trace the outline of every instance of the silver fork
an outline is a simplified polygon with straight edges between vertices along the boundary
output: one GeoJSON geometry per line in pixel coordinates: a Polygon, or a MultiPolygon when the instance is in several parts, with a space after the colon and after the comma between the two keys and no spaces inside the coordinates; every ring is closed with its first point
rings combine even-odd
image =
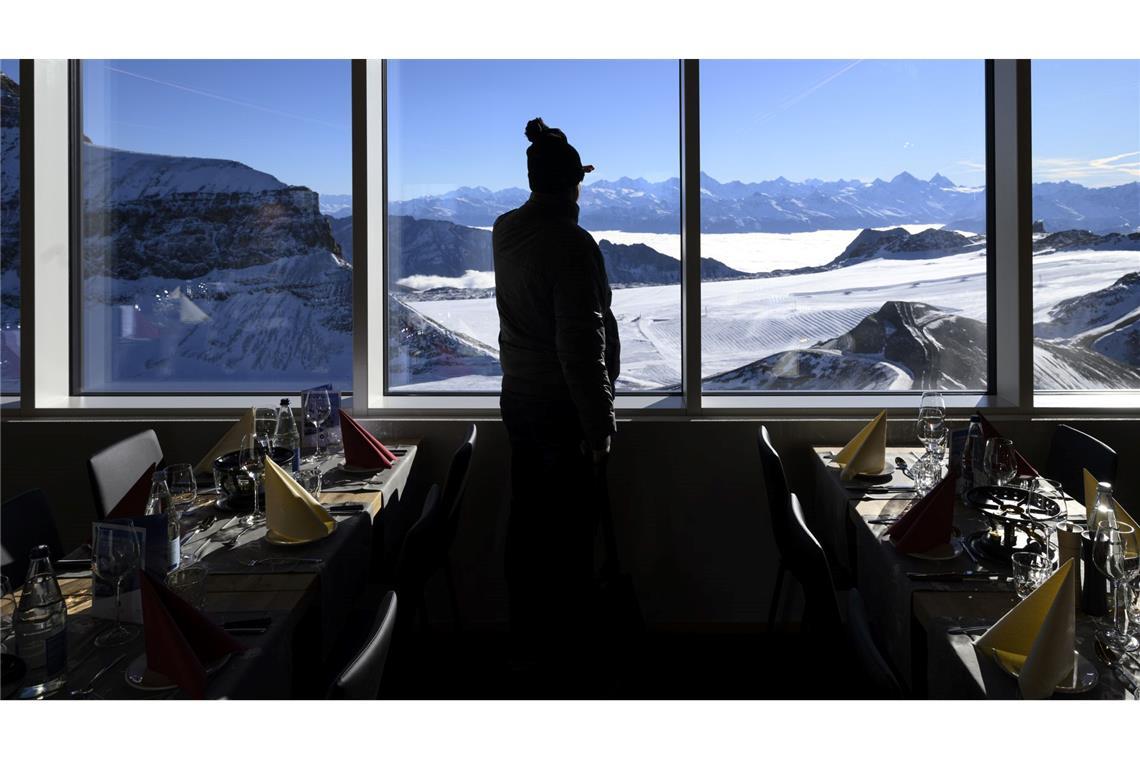
{"type": "Polygon", "coordinates": [[[94,684],[105,674],[116,666],[126,658],[127,654],[122,654],[110,663],[98,671],[89,681],[85,688],[69,691],[68,697],[82,699],[94,694],[94,684]]]}

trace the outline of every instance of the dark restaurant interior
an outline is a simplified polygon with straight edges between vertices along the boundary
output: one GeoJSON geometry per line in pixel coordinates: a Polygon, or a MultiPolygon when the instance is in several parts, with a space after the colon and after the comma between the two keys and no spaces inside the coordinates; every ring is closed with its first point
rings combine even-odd
{"type": "MultiPolygon", "coordinates": [[[[924,742],[925,726],[993,723],[977,731],[995,742],[1017,746],[986,700],[1038,721],[1050,704],[1061,718],[1092,719],[1086,705],[1140,700],[1140,61],[1134,44],[1139,12],[1090,3],[1065,31],[1046,15],[967,2],[949,20],[936,8],[810,2],[799,9],[682,3],[662,17],[648,6],[443,3],[438,9],[284,5],[279,20],[221,3],[193,20],[138,4],[57,36],[58,20],[26,3],[6,35],[2,65],[2,336],[0,337],[4,723],[51,730],[59,716],[32,703],[129,700],[261,701],[249,719],[289,714],[349,719],[354,742],[374,731],[388,750],[688,754],[757,746],[756,726],[772,734],[769,750],[799,751],[792,734],[815,734],[819,752],[878,744],[876,721],[895,720],[900,744],[924,742]],[[186,24],[166,43],[147,33],[186,24]]],[[[1131,734],[1129,707],[1098,707],[1096,715],[1131,734]]],[[[327,746],[301,733],[293,752],[327,746]]]]}

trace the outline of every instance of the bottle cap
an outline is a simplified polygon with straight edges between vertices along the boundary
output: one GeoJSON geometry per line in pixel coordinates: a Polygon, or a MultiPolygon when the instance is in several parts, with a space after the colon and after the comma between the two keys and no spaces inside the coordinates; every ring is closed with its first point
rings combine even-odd
{"type": "Polygon", "coordinates": [[[1098,493],[1102,492],[1107,493],[1112,493],[1112,484],[1108,482],[1098,482],[1097,487],[1098,493]]]}
{"type": "Polygon", "coordinates": [[[280,401],[280,405],[283,406],[289,406],[290,402],[288,398],[282,398],[280,401]]]}

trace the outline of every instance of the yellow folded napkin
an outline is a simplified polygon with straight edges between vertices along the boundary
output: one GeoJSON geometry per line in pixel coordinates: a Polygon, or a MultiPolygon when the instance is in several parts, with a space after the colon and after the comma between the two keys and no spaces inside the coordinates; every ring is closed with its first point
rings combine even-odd
{"type": "Polygon", "coordinates": [[[887,425],[887,412],[884,410],[858,432],[844,448],[834,457],[834,461],[842,465],[841,478],[847,480],[859,474],[878,474],[884,469],[887,425]]]}
{"type": "Polygon", "coordinates": [[[264,474],[266,507],[266,522],[268,530],[287,540],[308,541],[322,538],[330,534],[336,527],[335,520],[323,506],[285,471],[270,459],[266,457],[264,474]]]}
{"type": "MultiPolygon", "coordinates": [[[[1084,495],[1084,503],[1086,507],[1087,513],[1091,515],[1095,505],[1098,481],[1087,469],[1083,469],[1084,495]]],[[[1114,497],[1112,500],[1117,522],[1127,524],[1140,533],[1140,525],[1123,508],[1114,497]]]]}
{"type": "Polygon", "coordinates": [[[251,407],[242,416],[218,441],[211,449],[198,463],[195,468],[195,473],[212,473],[213,461],[222,455],[239,449],[242,437],[253,434],[254,430],[254,413],[251,407]]]}
{"type": "Polygon", "coordinates": [[[977,649],[987,654],[991,652],[1010,670],[1018,673],[1020,691],[1025,698],[1036,699],[1050,696],[1057,685],[1069,676],[1074,667],[1075,601],[1076,596],[1073,563],[1071,558],[1035,590],[993,625],[974,645],[977,649]]]}

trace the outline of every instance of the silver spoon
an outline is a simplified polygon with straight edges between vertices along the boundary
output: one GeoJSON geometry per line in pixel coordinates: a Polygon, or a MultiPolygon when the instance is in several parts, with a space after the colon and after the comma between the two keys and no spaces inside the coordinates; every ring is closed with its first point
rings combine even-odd
{"type": "Polygon", "coordinates": [[[85,688],[70,691],[68,695],[71,698],[75,698],[82,699],[94,694],[94,684],[105,674],[112,669],[126,658],[127,654],[122,654],[110,663],[98,671],[90,680],[85,688]]]}

